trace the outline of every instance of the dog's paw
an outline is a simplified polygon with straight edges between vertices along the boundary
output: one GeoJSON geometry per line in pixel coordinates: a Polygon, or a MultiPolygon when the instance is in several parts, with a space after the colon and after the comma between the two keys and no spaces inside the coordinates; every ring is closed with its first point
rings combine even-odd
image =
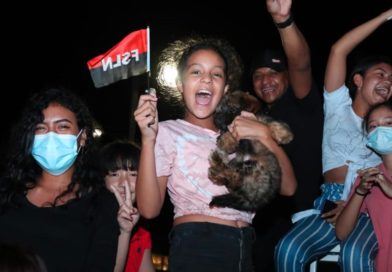
{"type": "Polygon", "coordinates": [[[274,121],[268,124],[268,125],[271,131],[272,136],[277,143],[282,144],[286,144],[292,141],[294,137],[294,136],[289,127],[286,123],[274,121]]]}

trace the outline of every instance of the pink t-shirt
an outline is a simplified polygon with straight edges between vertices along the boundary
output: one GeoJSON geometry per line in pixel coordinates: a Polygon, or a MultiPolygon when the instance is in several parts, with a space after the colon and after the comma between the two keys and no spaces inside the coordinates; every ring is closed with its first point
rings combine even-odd
{"type": "Polygon", "coordinates": [[[208,178],[209,163],[208,159],[211,152],[216,146],[216,139],[219,134],[211,130],[200,127],[179,119],[160,122],[155,148],[155,155],[157,176],[168,176],[168,191],[171,201],[174,206],[174,218],[185,215],[196,214],[211,216],[227,220],[238,220],[251,223],[254,213],[244,212],[229,208],[210,208],[209,204],[213,196],[224,194],[228,192],[225,186],[219,186],[212,183],[208,178]]]}
{"type": "MultiPolygon", "coordinates": [[[[373,186],[369,194],[365,198],[361,207],[361,211],[368,213],[372,221],[378,242],[379,246],[379,251],[376,258],[376,267],[378,272],[392,272],[392,199],[385,195],[379,186],[373,186]]],[[[357,177],[355,184],[352,188],[352,194],[359,183],[361,178],[357,177]]],[[[383,173],[388,173],[383,164],[377,166],[383,173]]],[[[392,183],[391,177],[387,174],[386,177],[388,181],[392,183]]]]}

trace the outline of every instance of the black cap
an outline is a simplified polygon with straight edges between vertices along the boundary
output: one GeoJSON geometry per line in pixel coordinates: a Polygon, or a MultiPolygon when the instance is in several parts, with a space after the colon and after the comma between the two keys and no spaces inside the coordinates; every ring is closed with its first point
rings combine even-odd
{"type": "Polygon", "coordinates": [[[278,72],[282,72],[287,70],[287,66],[285,54],[280,50],[271,49],[267,49],[260,53],[255,55],[252,60],[251,69],[251,73],[253,76],[254,71],[259,68],[266,67],[270,68],[278,72]]]}

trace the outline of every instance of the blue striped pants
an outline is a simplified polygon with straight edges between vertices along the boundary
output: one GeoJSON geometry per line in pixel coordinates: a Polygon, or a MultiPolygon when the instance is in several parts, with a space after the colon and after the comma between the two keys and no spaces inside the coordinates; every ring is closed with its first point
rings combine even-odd
{"type": "Polygon", "coordinates": [[[347,238],[346,240],[342,241],[341,245],[340,260],[341,271],[345,272],[349,272],[353,271],[357,272],[371,272],[375,271],[374,266],[374,261],[378,251],[378,244],[377,240],[370,217],[365,214],[361,214],[359,218],[355,228],[347,238]]]}
{"type": "MultiPolygon", "coordinates": [[[[297,222],[294,226],[279,242],[275,250],[275,264],[277,272],[303,272],[310,262],[326,254],[339,243],[341,243],[341,264],[342,271],[347,272],[373,271],[373,262],[377,249],[377,242],[373,227],[369,217],[361,215],[355,229],[345,241],[341,242],[336,238],[335,228],[317,214],[307,217],[297,222]]],[[[315,201],[315,208],[320,210],[326,199],[334,201],[339,200],[343,187],[336,184],[323,184],[321,187],[323,195],[315,201]]]]}

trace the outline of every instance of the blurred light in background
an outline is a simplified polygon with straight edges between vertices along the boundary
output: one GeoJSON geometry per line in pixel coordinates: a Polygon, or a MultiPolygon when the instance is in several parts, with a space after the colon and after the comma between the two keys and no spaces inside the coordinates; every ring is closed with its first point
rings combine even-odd
{"type": "Polygon", "coordinates": [[[157,254],[152,254],[152,259],[154,267],[157,271],[168,271],[168,256],[157,254]]]}
{"type": "Polygon", "coordinates": [[[175,88],[176,86],[176,81],[177,75],[178,73],[174,64],[172,63],[165,63],[160,70],[157,77],[157,80],[161,87],[162,86],[163,86],[171,88],[175,88]]]}
{"type": "Polygon", "coordinates": [[[93,136],[94,138],[98,138],[102,136],[103,132],[102,129],[98,128],[95,128],[93,132],[93,136]]]}

